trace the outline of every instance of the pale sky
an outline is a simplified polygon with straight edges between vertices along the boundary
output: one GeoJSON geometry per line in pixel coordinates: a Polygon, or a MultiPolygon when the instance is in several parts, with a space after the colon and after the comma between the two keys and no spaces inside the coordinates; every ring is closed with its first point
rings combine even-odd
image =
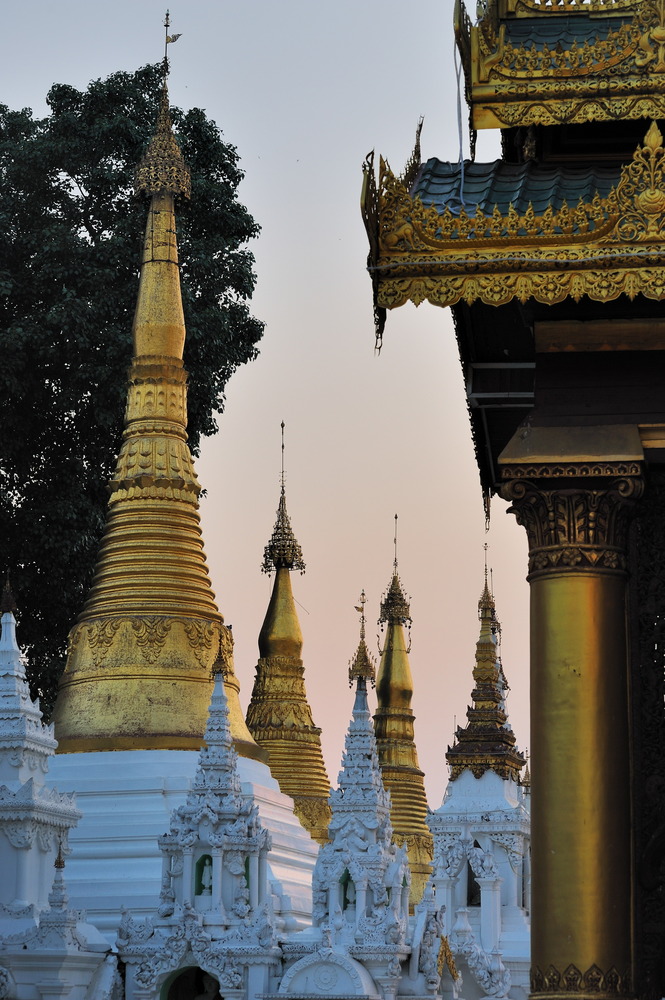
{"type": "MultiPolygon", "coordinates": [[[[308,568],[292,582],[301,613],[307,688],[334,785],[351,707],[346,670],[358,642],[357,600],[362,587],[367,592],[368,641],[373,648],[380,599],[392,573],[394,513],[399,515],[398,565],[413,617],[411,664],[415,687],[416,740],[431,808],[439,806],[447,775],[444,753],[470,699],[486,539],[503,633],[503,664],[510,686],[509,715],[521,749],[528,748],[528,595],[525,534],[499,500],[493,502],[491,530],[487,536],[450,311],[409,304],[389,314],[382,354],[375,357],[366,239],[359,209],[362,159],[374,147],[399,173],[411,152],[417,120],[423,114],[422,157],[458,160],[459,150],[451,0],[421,0],[410,6],[396,0],[171,0],[171,30],[183,35],[171,52],[170,94],[174,105],[203,107],[238,149],[246,175],[239,196],[263,229],[253,248],[258,279],[252,312],[267,323],[259,359],[236,374],[230,383],[219,434],[206,442],[196,470],[209,495],[202,503],[205,548],[220,609],[233,628],[243,708],[251,697],[258,638],[272,583],[259,572],[263,550],[272,530],[279,495],[280,421],[286,422],[287,505],[308,568]]],[[[84,88],[89,80],[159,60],[162,53],[164,4],[153,0],[116,0],[112,5],[86,0],[25,0],[4,6],[0,58],[0,102],[45,114],[44,96],[53,81],[84,88]]],[[[496,134],[480,135],[478,159],[493,159],[499,154],[496,134]]]]}

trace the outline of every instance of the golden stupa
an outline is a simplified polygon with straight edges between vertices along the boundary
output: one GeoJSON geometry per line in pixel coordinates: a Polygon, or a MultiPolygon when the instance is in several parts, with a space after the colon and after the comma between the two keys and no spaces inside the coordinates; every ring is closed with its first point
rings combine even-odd
{"type": "Polygon", "coordinates": [[[275,580],[269,605],[259,637],[259,655],[254,686],[247,714],[247,727],[258,745],[268,751],[270,769],[282,792],[293,798],[296,814],[313,838],[320,843],[326,843],[331,813],[329,804],[330,784],[323,759],[319,728],[315,726],[306,693],[302,655],[303,638],[293,596],[290,574],[295,569],[304,572],[305,567],[300,546],[292,530],[286,507],[283,467],[276,523],[271,538],[264,552],[263,572],[275,572],[275,580]]]}
{"type": "Polygon", "coordinates": [[[233,670],[232,639],[215,602],[202,545],[198,500],[200,491],[187,442],[187,374],[182,364],[185,335],[176,239],[175,199],[190,196],[190,174],[173,134],[165,81],[162,92],[156,132],[137,171],[136,188],[150,199],[133,333],[133,356],[129,377],[123,443],[112,480],[107,523],[100,550],[93,584],[82,612],[69,637],[69,650],[54,716],[60,752],[142,749],[198,749],[201,745],[212,688],[211,669],[216,660],[223,660],[234,740],[241,755],[265,760],[246,728],[238,700],[239,686],[233,670]]]}
{"type": "Polygon", "coordinates": [[[395,558],[394,570],[390,585],[382,603],[379,623],[387,627],[376,685],[378,705],[374,718],[377,747],[384,785],[391,795],[391,819],[395,843],[406,846],[411,870],[411,905],[420,901],[430,874],[433,854],[433,840],[426,822],[428,809],[424,785],[424,773],[419,767],[414,735],[414,716],[410,706],[414,690],[409,660],[409,649],[403,627],[411,622],[409,604],[402,589],[395,558]]]}
{"type": "Polygon", "coordinates": [[[505,702],[508,686],[498,650],[500,626],[496,613],[494,598],[489,589],[486,568],[484,586],[478,605],[480,628],[473,671],[474,687],[472,694],[472,705],[467,710],[467,727],[457,726],[454,745],[448,748],[446,758],[451,768],[450,781],[455,780],[465,769],[469,769],[477,779],[487,770],[492,770],[501,777],[519,782],[525,759],[516,747],[516,738],[508,722],[505,702]]]}

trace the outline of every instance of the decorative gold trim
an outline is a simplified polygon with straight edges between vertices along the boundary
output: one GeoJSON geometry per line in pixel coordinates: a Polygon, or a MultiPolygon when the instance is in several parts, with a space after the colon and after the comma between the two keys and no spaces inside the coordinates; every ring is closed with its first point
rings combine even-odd
{"type": "Polygon", "coordinates": [[[156,131],[149,144],[145,154],[136,171],[135,185],[137,190],[150,195],[169,193],[189,198],[191,194],[191,178],[189,169],[186,165],[179,146],[173,134],[166,83],[164,85],[161,94],[156,131]]]}
{"type": "Polygon", "coordinates": [[[644,116],[662,117],[665,104],[665,5],[662,0],[594,0],[590,2],[543,0],[488,0],[483,16],[477,26],[456,10],[455,30],[465,72],[467,94],[471,107],[473,128],[482,128],[569,122],[606,121],[644,116]],[[621,24],[593,42],[573,42],[569,47],[528,44],[513,45],[506,27],[511,17],[565,15],[572,13],[632,17],[631,21],[621,24]],[[618,97],[629,98],[629,103],[619,110],[616,102],[618,97]],[[646,111],[642,101],[652,102],[646,111]]]}
{"type": "Polygon", "coordinates": [[[508,511],[515,514],[517,522],[526,528],[529,544],[529,581],[554,573],[588,572],[625,573],[627,564],[626,551],[628,523],[634,511],[634,503],[643,493],[644,483],[641,477],[624,476],[607,482],[606,487],[588,489],[549,485],[544,489],[537,481],[514,478],[501,487],[501,496],[512,503],[508,511]]]}
{"type": "Polygon", "coordinates": [[[370,271],[374,286],[376,315],[410,301],[417,305],[426,300],[440,307],[479,300],[496,307],[517,298],[522,303],[531,298],[550,306],[570,298],[578,302],[585,294],[594,301],[609,302],[624,294],[632,300],[639,294],[654,300],[665,299],[665,150],[661,133],[653,122],[642,146],[638,147],[631,162],[623,167],[617,187],[602,199],[598,194],[572,208],[564,203],[556,212],[550,205],[542,214],[536,214],[530,204],[522,215],[511,206],[504,214],[497,207],[490,213],[451,212],[447,206],[440,215],[434,206],[425,207],[418,196],[412,197],[384,160],[380,161],[378,188],[365,181],[363,211],[370,240],[370,271]]]}
{"type": "Polygon", "coordinates": [[[541,464],[534,465],[506,466],[502,467],[502,477],[507,480],[518,479],[566,479],[575,478],[594,479],[598,478],[639,476],[641,472],[641,466],[638,462],[624,463],[612,463],[595,462],[589,463],[541,464]]]}
{"type": "Polygon", "coordinates": [[[635,13],[639,7],[640,0],[503,0],[506,13],[527,16],[541,14],[554,15],[559,14],[568,16],[572,14],[603,13],[614,14],[635,13]]]}
{"type": "Polygon", "coordinates": [[[551,964],[544,973],[537,965],[531,969],[531,994],[547,994],[556,996],[561,994],[599,997],[604,994],[612,996],[631,994],[631,980],[628,972],[620,973],[614,966],[604,973],[595,963],[583,973],[573,964],[569,964],[562,973],[551,964]]]}

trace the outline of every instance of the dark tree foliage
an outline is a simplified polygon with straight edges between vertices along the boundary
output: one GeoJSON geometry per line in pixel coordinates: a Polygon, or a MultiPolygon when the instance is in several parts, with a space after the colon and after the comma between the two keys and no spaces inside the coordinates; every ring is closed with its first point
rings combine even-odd
{"type": "MultiPolygon", "coordinates": [[[[131,330],[147,204],[133,194],[133,174],[155,126],[162,67],[149,65],[133,74],[117,73],[80,91],[57,84],[48,93],[49,117],[35,121],[29,108],[17,112],[0,105],[0,565],[8,574],[19,608],[20,640],[28,655],[28,671],[33,691],[50,711],[65,656],[67,634],[82,606],[91,578],[108,502],[107,483],[120,445],[127,370],[131,359],[131,330]]],[[[244,245],[259,229],[235,195],[241,176],[236,149],[223,141],[218,127],[198,108],[185,113],[172,108],[173,125],[192,173],[192,199],[178,206],[178,235],[187,336],[184,365],[190,373],[189,408],[190,445],[196,454],[201,436],[216,432],[215,412],[223,409],[225,384],[236,368],[256,356],[263,325],[249,314],[247,302],[254,288],[253,257],[244,245]]]]}

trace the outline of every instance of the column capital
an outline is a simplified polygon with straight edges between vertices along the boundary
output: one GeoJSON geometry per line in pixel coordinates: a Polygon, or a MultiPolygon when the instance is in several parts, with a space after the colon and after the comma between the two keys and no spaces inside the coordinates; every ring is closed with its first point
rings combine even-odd
{"type": "Polygon", "coordinates": [[[627,566],[626,546],[628,526],[637,501],[645,491],[641,462],[603,462],[565,464],[512,465],[503,467],[500,495],[511,503],[509,511],[515,514],[518,523],[526,528],[529,544],[529,581],[546,575],[580,573],[624,574],[627,566]]]}

